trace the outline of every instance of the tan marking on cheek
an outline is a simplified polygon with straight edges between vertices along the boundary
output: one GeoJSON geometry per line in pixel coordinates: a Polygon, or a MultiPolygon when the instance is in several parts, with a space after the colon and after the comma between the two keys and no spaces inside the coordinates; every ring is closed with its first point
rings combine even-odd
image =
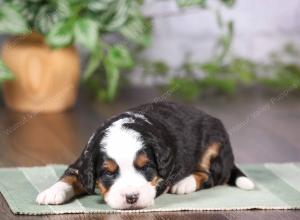
{"type": "Polygon", "coordinates": [[[110,172],[116,172],[116,171],[118,167],[118,165],[112,160],[106,160],[105,162],[104,160],[103,167],[103,168],[110,172]]]}
{"type": "Polygon", "coordinates": [[[140,168],[146,165],[149,161],[149,159],[145,153],[142,153],[138,155],[134,162],[135,166],[140,167],[140,168]]]}
{"type": "Polygon", "coordinates": [[[75,195],[79,195],[85,192],[84,188],[76,176],[75,176],[69,175],[71,176],[64,176],[60,181],[64,182],[70,185],[72,185],[73,189],[75,193],[75,195]]]}
{"type": "Polygon", "coordinates": [[[159,181],[161,178],[157,176],[155,176],[150,183],[152,186],[156,186],[159,181]]]}
{"type": "Polygon", "coordinates": [[[105,196],[108,191],[108,189],[99,181],[97,181],[96,184],[98,187],[102,195],[105,196]]]}

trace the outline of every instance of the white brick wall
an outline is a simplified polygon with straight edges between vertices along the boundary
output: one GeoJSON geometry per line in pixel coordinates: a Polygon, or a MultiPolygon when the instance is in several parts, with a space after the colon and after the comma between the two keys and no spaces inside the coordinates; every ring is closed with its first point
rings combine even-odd
{"type": "MultiPolygon", "coordinates": [[[[233,18],[235,26],[235,38],[233,46],[233,52],[238,55],[245,56],[248,58],[256,60],[267,60],[270,52],[281,49],[286,42],[292,42],[300,49],[300,0],[238,0],[232,9],[223,8],[223,13],[226,18],[233,18]]],[[[149,58],[154,59],[162,59],[174,66],[179,65],[182,61],[185,54],[192,53],[194,59],[202,61],[210,57],[218,35],[218,28],[216,24],[214,14],[206,10],[196,9],[189,9],[179,13],[174,0],[147,0],[144,9],[144,14],[149,14],[154,16],[154,24],[153,45],[145,51],[144,55],[149,58]]],[[[209,0],[214,2],[216,0],[209,0]]]]}

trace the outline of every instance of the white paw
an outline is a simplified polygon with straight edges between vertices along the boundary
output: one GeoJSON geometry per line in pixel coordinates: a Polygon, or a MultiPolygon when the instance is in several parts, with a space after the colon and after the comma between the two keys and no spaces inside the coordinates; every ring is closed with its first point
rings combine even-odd
{"type": "Polygon", "coordinates": [[[248,178],[244,176],[241,176],[237,178],[235,182],[236,186],[242,189],[247,190],[251,190],[255,188],[255,184],[248,178]]]}
{"type": "Polygon", "coordinates": [[[42,192],[37,196],[36,201],[39,204],[61,204],[67,201],[72,198],[75,194],[72,186],[64,182],[59,181],[49,188],[42,192]]]}
{"type": "Polygon", "coordinates": [[[196,191],[197,186],[196,181],[193,175],[191,175],[181,180],[174,185],[173,185],[171,189],[171,193],[178,194],[187,194],[196,191]]]}

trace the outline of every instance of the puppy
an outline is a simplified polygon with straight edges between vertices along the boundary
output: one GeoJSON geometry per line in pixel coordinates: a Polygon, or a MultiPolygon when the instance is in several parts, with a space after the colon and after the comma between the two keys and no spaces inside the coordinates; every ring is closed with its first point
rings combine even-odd
{"type": "Polygon", "coordinates": [[[254,188],[254,183],[243,174],[234,163],[234,158],[228,135],[221,121],[195,108],[172,102],[156,102],[139,106],[108,120],[92,135],[80,157],[71,165],[67,169],[58,182],[38,195],[36,201],[40,204],[62,204],[77,196],[94,193],[94,188],[98,187],[106,203],[114,209],[139,209],[154,205],[154,199],[163,193],[168,192],[176,194],[187,194],[202,189],[224,184],[232,185],[244,189],[249,190],[254,188]]]}

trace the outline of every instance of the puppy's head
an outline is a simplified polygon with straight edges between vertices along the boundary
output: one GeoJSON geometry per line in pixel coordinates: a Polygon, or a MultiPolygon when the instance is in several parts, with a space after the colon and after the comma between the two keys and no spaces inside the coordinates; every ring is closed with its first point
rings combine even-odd
{"type": "Polygon", "coordinates": [[[135,209],[144,208],[153,205],[156,194],[156,186],[159,181],[159,178],[157,172],[157,166],[155,162],[154,155],[151,149],[145,146],[140,133],[123,125],[126,123],[131,123],[132,119],[127,118],[114,122],[107,130],[105,135],[100,142],[101,148],[100,159],[98,163],[98,167],[96,175],[97,185],[102,193],[107,204],[113,208],[118,209],[135,209]]]}
{"type": "Polygon", "coordinates": [[[92,193],[96,184],[103,196],[106,203],[113,208],[118,209],[138,209],[147,207],[153,205],[155,198],[166,190],[166,186],[162,178],[165,178],[171,169],[172,164],[172,158],[168,149],[162,148],[163,144],[159,144],[155,136],[143,131],[144,126],[135,122],[133,118],[122,118],[101,128],[91,138],[80,160],[79,178],[85,189],[88,193],[92,193]]]}
{"type": "Polygon", "coordinates": [[[136,155],[128,161],[125,156],[124,158],[115,158],[107,156],[104,156],[105,158],[100,169],[99,175],[97,179],[97,184],[107,204],[113,208],[118,209],[135,209],[144,208],[153,205],[156,193],[156,185],[159,179],[157,176],[156,167],[146,151],[141,150],[136,153],[136,155]]]}

